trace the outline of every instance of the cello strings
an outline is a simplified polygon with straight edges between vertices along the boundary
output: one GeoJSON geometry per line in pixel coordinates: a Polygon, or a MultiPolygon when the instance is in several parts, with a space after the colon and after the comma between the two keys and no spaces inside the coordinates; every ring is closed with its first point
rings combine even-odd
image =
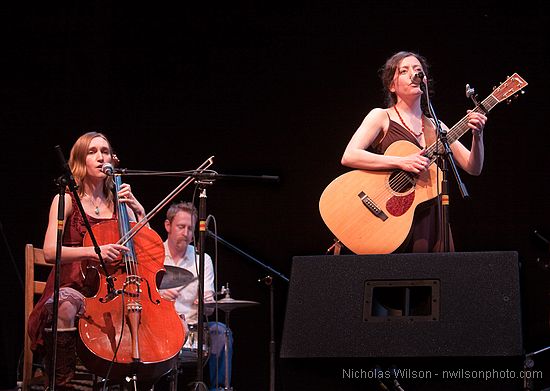
{"type": "MultiPolygon", "coordinates": [[[[136,283],[139,284],[139,281],[137,281],[140,277],[139,270],[140,266],[135,257],[135,252],[133,248],[133,242],[131,242],[132,238],[137,234],[160,209],[173,199],[193,181],[193,177],[189,176],[182,181],[169,195],[143,218],[123,234],[117,243],[124,245],[131,243],[129,246],[132,250],[131,258],[125,262],[127,273],[127,275],[135,275],[136,283]]],[[[213,164],[213,156],[212,156],[200,165],[195,172],[203,173],[206,170],[213,164]]],[[[139,286],[136,293],[139,295],[140,291],[139,286]]]]}
{"type": "MultiPolygon", "coordinates": [[[[135,256],[135,251],[132,239],[148,222],[160,209],[174,198],[186,187],[192,182],[193,178],[189,176],[179,185],[156,207],[130,229],[129,226],[127,210],[125,208],[119,208],[119,218],[124,219],[124,232],[117,243],[124,245],[128,244],[131,250],[130,255],[124,256],[127,275],[133,275],[136,284],[139,284],[140,275],[139,270],[140,267],[135,256]]],[[[213,163],[213,156],[212,156],[200,165],[195,171],[201,173],[208,169],[213,163]]],[[[116,192],[120,190],[121,174],[114,175],[116,192]]],[[[138,296],[140,292],[139,286],[136,293],[138,296]]]]}

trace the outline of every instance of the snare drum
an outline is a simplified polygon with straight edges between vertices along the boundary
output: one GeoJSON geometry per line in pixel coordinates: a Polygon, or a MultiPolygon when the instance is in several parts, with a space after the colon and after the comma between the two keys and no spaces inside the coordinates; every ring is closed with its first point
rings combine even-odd
{"type": "MultiPolygon", "coordinates": [[[[189,330],[187,336],[186,340],[180,352],[178,357],[178,361],[180,364],[191,363],[197,363],[198,337],[198,327],[197,323],[192,325],[188,325],[189,330]]],[[[206,362],[209,356],[209,345],[210,347],[209,338],[208,326],[205,322],[204,326],[203,341],[203,362],[206,362]]]]}

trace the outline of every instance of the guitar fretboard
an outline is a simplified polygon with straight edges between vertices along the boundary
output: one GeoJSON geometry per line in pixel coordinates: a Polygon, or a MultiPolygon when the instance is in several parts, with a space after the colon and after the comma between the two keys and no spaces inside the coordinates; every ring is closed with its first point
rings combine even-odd
{"type": "MultiPolygon", "coordinates": [[[[469,130],[468,123],[468,116],[466,115],[460,120],[451,128],[447,131],[447,137],[449,144],[453,143],[461,137],[469,130]]],[[[483,113],[487,113],[499,103],[499,100],[494,97],[490,95],[477,106],[473,110],[474,112],[483,113]]],[[[440,154],[444,152],[443,145],[439,142],[435,142],[428,147],[425,156],[431,159],[432,163],[437,157],[436,150],[440,154]]]]}

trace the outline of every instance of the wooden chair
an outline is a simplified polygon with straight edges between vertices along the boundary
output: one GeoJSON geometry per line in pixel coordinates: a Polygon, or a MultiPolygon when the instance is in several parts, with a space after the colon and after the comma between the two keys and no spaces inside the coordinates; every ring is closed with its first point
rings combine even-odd
{"type": "MultiPolygon", "coordinates": [[[[22,391],[29,391],[33,385],[47,387],[47,377],[44,370],[44,376],[33,377],[34,373],[33,362],[33,352],[30,347],[31,343],[28,333],[28,319],[34,307],[36,298],[44,292],[46,281],[38,280],[35,272],[40,268],[47,272],[38,276],[48,275],[54,264],[45,261],[43,250],[39,248],[35,248],[32,244],[26,244],[25,251],[25,294],[24,339],[22,391]]],[[[92,374],[84,367],[77,364],[74,384],[79,385],[81,390],[91,389],[101,384],[100,379],[92,374]]]]}
{"type": "Polygon", "coordinates": [[[51,269],[54,264],[47,263],[44,258],[43,250],[39,248],[35,248],[32,244],[27,244],[25,248],[25,293],[24,340],[23,363],[23,391],[29,390],[31,383],[39,382],[44,382],[46,378],[33,379],[33,353],[30,347],[31,343],[28,333],[28,328],[27,321],[30,314],[34,307],[35,301],[35,297],[43,293],[46,283],[45,281],[37,281],[35,278],[35,268],[46,268],[51,269]]]}

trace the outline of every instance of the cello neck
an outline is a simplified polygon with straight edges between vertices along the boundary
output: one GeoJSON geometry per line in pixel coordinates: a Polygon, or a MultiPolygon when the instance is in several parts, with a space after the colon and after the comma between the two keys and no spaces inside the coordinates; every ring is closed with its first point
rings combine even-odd
{"type": "MultiPolygon", "coordinates": [[[[122,183],[121,174],[114,174],[115,194],[115,200],[117,211],[118,225],[119,229],[120,237],[125,237],[130,230],[130,222],[128,213],[128,209],[124,203],[119,202],[118,196],[122,183]]],[[[130,249],[129,253],[124,254],[124,261],[128,266],[128,262],[135,262],[135,252],[132,239],[130,239],[125,245],[130,249]]]]}

